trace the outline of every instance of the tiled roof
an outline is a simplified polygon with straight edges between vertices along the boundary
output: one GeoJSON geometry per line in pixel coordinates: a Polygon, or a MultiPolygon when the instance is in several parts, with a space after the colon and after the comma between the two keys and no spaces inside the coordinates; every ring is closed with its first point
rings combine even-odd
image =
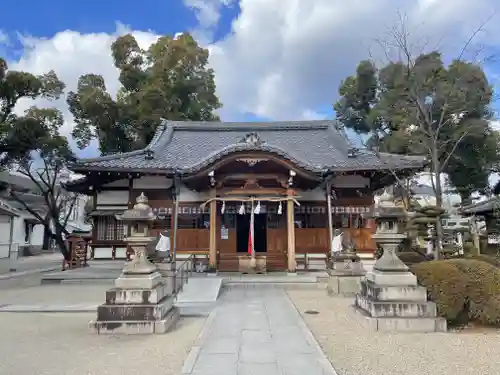
{"type": "Polygon", "coordinates": [[[315,173],[332,171],[421,168],[426,160],[422,157],[382,154],[383,160],[372,152],[364,149],[358,150],[355,156],[349,156],[352,146],[334,121],[316,121],[270,122],[258,123],[254,122],[240,123],[212,122],[187,122],[165,121],[158,129],[151,143],[144,149],[126,153],[111,155],[93,159],[81,159],[73,167],[73,171],[96,170],[125,170],[134,171],[159,169],[184,173],[195,172],[219,160],[224,156],[236,152],[258,151],[271,153],[287,159],[299,167],[315,173]]]}
{"type": "Polygon", "coordinates": [[[500,215],[500,197],[494,197],[489,199],[472,204],[461,208],[460,212],[464,214],[479,214],[493,211],[495,215],[500,215]]]}

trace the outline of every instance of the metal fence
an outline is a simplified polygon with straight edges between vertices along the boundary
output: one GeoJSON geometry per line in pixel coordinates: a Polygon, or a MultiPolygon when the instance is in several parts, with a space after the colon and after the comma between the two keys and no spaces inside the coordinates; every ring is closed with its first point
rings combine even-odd
{"type": "Polygon", "coordinates": [[[174,280],[174,294],[176,295],[182,291],[184,285],[188,283],[188,278],[192,275],[194,267],[194,256],[190,255],[187,259],[183,260],[178,266],[176,261],[176,266],[174,280]]]}

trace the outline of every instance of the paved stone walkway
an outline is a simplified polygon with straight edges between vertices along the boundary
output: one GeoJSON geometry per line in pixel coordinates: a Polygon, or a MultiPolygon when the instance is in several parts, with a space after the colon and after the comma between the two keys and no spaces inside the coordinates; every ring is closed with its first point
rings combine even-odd
{"type": "Polygon", "coordinates": [[[196,375],[332,375],[336,374],[317,343],[283,289],[266,286],[246,287],[242,286],[224,288],[218,306],[209,317],[197,344],[191,351],[184,364],[182,373],[196,375]]]}

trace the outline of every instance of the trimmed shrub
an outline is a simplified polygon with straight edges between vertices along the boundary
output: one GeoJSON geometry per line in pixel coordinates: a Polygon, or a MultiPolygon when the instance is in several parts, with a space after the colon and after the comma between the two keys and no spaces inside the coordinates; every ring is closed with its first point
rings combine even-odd
{"type": "Polygon", "coordinates": [[[500,270],[495,266],[479,260],[467,259],[457,259],[448,261],[457,266],[463,273],[466,277],[467,283],[467,294],[469,302],[469,319],[476,320],[484,324],[495,325],[500,324],[500,270]]]}
{"type": "Polygon", "coordinates": [[[482,261],[494,266],[500,268],[500,259],[496,257],[489,255],[484,254],[480,254],[478,255],[474,255],[468,256],[464,259],[468,259],[482,261]]]}
{"type": "Polygon", "coordinates": [[[419,253],[412,251],[408,251],[410,252],[402,252],[397,254],[400,259],[407,265],[410,266],[410,265],[419,263],[427,260],[427,258],[423,255],[419,253]]]}
{"type": "Polygon", "coordinates": [[[413,265],[410,270],[417,276],[419,283],[427,288],[429,299],[436,303],[439,316],[445,317],[451,325],[458,324],[463,324],[467,322],[468,305],[467,286],[467,278],[457,264],[451,263],[451,261],[428,261],[413,265]]]}

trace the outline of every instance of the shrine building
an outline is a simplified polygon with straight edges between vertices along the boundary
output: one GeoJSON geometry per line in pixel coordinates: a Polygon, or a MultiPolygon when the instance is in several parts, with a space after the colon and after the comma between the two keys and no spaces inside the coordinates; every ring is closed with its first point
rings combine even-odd
{"type": "Polygon", "coordinates": [[[159,126],[150,144],[144,149],[90,159],[79,159],[70,169],[85,176],[66,184],[68,190],[93,196],[94,208],[93,213],[92,256],[96,259],[125,259],[129,254],[124,239],[124,227],[114,216],[133,206],[141,192],[146,195],[156,217],[153,226],[154,235],[168,231],[178,257],[192,254],[207,255],[211,265],[222,271],[237,271],[242,259],[248,259],[250,236],[253,255],[265,260],[267,271],[294,271],[299,257],[313,255],[321,257],[329,254],[333,229],[340,228],[351,239],[360,255],[373,258],[376,243],[370,238],[375,229],[369,216],[374,200],[374,192],[395,182],[394,174],[409,176],[425,166],[425,157],[374,153],[353,146],[334,120],[258,123],[192,122],[166,121],[159,126]]]}

